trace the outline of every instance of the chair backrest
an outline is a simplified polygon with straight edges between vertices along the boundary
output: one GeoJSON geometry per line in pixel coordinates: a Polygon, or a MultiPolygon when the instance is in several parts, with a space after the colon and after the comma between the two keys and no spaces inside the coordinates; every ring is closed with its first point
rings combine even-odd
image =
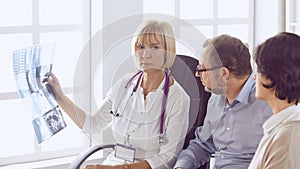
{"type": "MultiPolygon", "coordinates": [[[[188,145],[190,140],[196,137],[194,132],[196,128],[203,125],[203,124],[207,109],[207,103],[211,93],[206,92],[199,78],[195,76],[195,69],[198,64],[198,60],[189,56],[181,55],[177,55],[173,65],[170,69],[171,70],[171,74],[176,80],[183,88],[190,97],[189,123],[189,129],[185,139],[184,150],[188,145]]],[[[207,168],[210,165],[208,164],[205,166],[201,167],[201,169],[207,168]]]]}

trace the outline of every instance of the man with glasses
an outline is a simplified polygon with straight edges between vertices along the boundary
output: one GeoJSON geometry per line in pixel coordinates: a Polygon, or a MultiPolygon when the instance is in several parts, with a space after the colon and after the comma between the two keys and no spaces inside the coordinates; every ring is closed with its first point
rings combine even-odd
{"type": "Polygon", "coordinates": [[[202,83],[205,87],[205,90],[212,93],[211,97],[208,103],[207,112],[203,126],[198,127],[195,133],[195,139],[191,140],[189,146],[181,152],[174,167],[177,169],[194,169],[199,167],[209,160],[213,153],[215,156],[215,161],[214,168],[231,169],[246,169],[250,163],[252,159],[260,140],[263,135],[263,130],[262,125],[272,114],[270,107],[265,102],[255,99],[255,83],[250,62],[250,54],[248,49],[239,39],[226,35],[220,35],[209,41],[204,44],[205,51],[196,69],[196,76],[200,78],[202,83]]]}

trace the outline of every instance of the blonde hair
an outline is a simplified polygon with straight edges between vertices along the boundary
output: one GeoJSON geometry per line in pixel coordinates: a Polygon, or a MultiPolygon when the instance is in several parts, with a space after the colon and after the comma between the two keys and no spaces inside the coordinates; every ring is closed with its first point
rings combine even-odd
{"type": "MultiPolygon", "coordinates": [[[[164,49],[166,52],[165,62],[162,66],[162,68],[169,68],[173,65],[176,55],[176,45],[174,32],[172,27],[170,23],[165,21],[149,20],[145,25],[138,34],[134,44],[134,52],[136,52],[138,47],[138,43],[146,41],[150,42],[153,40],[157,40],[157,36],[161,36],[163,40],[164,49]]],[[[139,60],[138,59],[135,54],[134,57],[135,61],[139,60]]]]}

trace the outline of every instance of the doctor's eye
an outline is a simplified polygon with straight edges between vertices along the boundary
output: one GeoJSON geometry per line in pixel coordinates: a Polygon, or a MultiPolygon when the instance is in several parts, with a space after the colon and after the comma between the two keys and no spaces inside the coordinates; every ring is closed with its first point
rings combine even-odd
{"type": "Polygon", "coordinates": [[[144,46],[141,44],[137,44],[137,48],[140,49],[144,49],[144,46]]]}
{"type": "Polygon", "coordinates": [[[149,48],[154,49],[159,49],[161,48],[157,45],[151,45],[151,47],[149,48]]]}

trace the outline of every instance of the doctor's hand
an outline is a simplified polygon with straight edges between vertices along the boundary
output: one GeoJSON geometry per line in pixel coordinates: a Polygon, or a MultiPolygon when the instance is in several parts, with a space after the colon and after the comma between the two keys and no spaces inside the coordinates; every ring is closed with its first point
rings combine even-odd
{"type": "Polygon", "coordinates": [[[56,100],[63,98],[64,94],[62,89],[59,83],[59,81],[56,76],[52,73],[50,73],[47,78],[44,79],[43,82],[46,83],[47,90],[51,93],[53,93],[54,96],[56,100]]]}

